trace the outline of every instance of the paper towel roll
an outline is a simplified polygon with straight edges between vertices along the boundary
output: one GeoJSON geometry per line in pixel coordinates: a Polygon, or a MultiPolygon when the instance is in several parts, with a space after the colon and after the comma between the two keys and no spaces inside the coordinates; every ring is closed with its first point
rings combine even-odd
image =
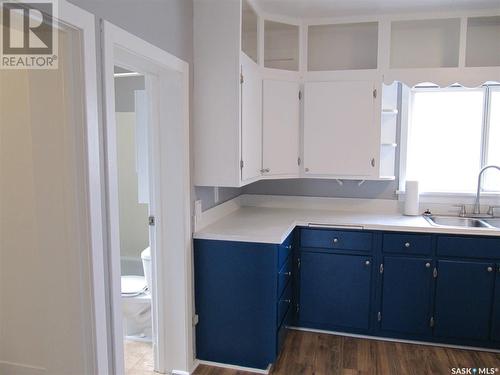
{"type": "Polygon", "coordinates": [[[405,197],[404,214],[407,215],[419,215],[419,196],[418,181],[407,180],[406,183],[405,193],[405,197]]]}

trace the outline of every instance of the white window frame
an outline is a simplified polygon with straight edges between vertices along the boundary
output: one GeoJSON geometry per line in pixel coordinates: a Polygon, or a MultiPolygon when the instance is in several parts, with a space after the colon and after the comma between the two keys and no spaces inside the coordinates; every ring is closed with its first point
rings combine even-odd
{"type": "MultiPolygon", "coordinates": [[[[408,146],[408,137],[410,125],[411,103],[411,97],[412,91],[429,91],[440,87],[430,84],[425,86],[410,88],[404,85],[402,89],[401,108],[401,122],[399,162],[399,190],[396,192],[400,200],[404,200],[407,168],[408,146]]],[[[488,137],[490,122],[490,104],[492,91],[500,91],[500,84],[495,82],[483,84],[485,91],[483,110],[481,145],[481,167],[487,166],[488,144],[488,137]]],[[[473,204],[474,202],[476,193],[472,192],[422,192],[420,195],[422,202],[429,203],[448,203],[473,204]]],[[[496,192],[482,190],[481,195],[482,199],[485,204],[497,204],[500,197],[500,191],[496,192]]],[[[447,88],[441,88],[441,90],[454,90],[458,86],[451,86],[447,88]]]]}

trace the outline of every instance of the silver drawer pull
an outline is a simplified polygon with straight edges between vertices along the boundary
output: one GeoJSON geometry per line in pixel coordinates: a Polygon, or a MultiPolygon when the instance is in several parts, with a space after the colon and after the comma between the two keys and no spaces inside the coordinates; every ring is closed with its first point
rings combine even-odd
{"type": "Polygon", "coordinates": [[[408,242],[407,242],[403,245],[407,248],[408,248],[412,245],[408,242]]]}
{"type": "Polygon", "coordinates": [[[287,249],[291,249],[292,247],[292,245],[288,245],[284,247],[287,249]]]}
{"type": "Polygon", "coordinates": [[[431,265],[428,261],[425,265],[426,268],[430,268],[431,266],[431,265]]]}
{"type": "Polygon", "coordinates": [[[291,271],[287,271],[289,272],[279,273],[282,275],[287,276],[291,276],[291,271]]]}
{"type": "Polygon", "coordinates": [[[334,245],[335,244],[339,242],[339,239],[338,238],[334,238],[333,241],[334,245]]]}
{"type": "Polygon", "coordinates": [[[365,265],[368,266],[370,265],[370,261],[368,259],[366,262],[365,260],[365,265]]]}
{"type": "Polygon", "coordinates": [[[280,301],[288,304],[292,303],[291,302],[291,300],[289,299],[284,299],[286,300],[282,300],[280,301]]]}
{"type": "Polygon", "coordinates": [[[488,268],[487,266],[487,271],[489,272],[493,272],[493,267],[489,266],[488,268]]]}

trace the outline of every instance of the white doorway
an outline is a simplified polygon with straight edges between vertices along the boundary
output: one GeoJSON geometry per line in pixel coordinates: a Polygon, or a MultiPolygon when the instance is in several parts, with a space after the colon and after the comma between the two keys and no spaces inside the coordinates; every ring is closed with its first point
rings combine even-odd
{"type": "MultiPolygon", "coordinates": [[[[112,362],[115,374],[126,374],[124,347],[124,336],[148,350],[144,342],[152,341],[152,362],[148,367],[162,373],[185,373],[191,370],[193,363],[192,293],[189,158],[189,103],[188,64],[111,24],[104,22],[104,36],[105,132],[105,148],[107,171],[109,268],[112,362]],[[141,265],[146,249],[151,249],[151,284],[148,290],[137,296],[122,295],[122,276],[134,276],[146,278],[146,266],[141,265]],[[137,76],[143,85],[134,90],[134,111],[124,111],[119,101],[118,80],[137,76]],[[151,301],[149,314],[151,323],[149,332],[147,322],[135,320],[129,308],[133,299],[138,300],[143,296],[142,307],[134,305],[136,316],[147,316],[147,296],[151,301]],[[136,176],[128,196],[124,195],[125,174],[136,176]],[[144,233],[149,226],[149,235],[144,233]]],[[[141,292],[136,285],[129,290],[132,294],[141,292]]]]}

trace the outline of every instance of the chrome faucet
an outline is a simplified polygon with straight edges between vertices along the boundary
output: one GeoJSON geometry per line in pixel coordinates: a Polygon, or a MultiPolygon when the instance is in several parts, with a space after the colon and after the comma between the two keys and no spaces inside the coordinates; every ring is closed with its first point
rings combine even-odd
{"type": "Polygon", "coordinates": [[[482,176],[483,174],[487,169],[494,168],[500,171],[500,166],[493,165],[489,165],[482,168],[478,176],[477,192],[474,207],[473,214],[480,214],[480,198],[481,188],[482,176]]]}

